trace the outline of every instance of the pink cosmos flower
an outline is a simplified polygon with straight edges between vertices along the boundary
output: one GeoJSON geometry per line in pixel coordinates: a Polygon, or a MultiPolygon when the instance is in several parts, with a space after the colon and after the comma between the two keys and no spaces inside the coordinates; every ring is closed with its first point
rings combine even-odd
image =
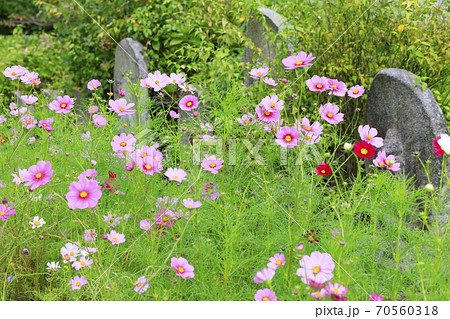
{"type": "Polygon", "coordinates": [[[105,117],[101,115],[97,114],[96,113],[93,117],[93,123],[94,123],[96,127],[101,127],[106,125],[107,121],[105,117]]]}
{"type": "Polygon", "coordinates": [[[71,183],[69,187],[69,191],[66,195],[66,199],[68,200],[68,205],[70,209],[77,209],[94,208],[97,204],[102,195],[100,186],[97,181],[82,178],[77,182],[71,183]]]}
{"type": "Polygon", "coordinates": [[[324,288],[319,291],[312,292],[308,292],[309,295],[314,298],[318,300],[322,300],[321,299],[329,296],[329,292],[324,288]]]}
{"type": "Polygon", "coordinates": [[[376,137],[377,133],[378,133],[376,128],[372,128],[371,129],[369,125],[362,126],[364,125],[360,125],[358,128],[358,131],[360,135],[361,139],[371,144],[377,148],[381,148],[383,145],[383,138],[379,137],[376,137]]]}
{"type": "Polygon", "coordinates": [[[142,220],[140,222],[140,228],[147,231],[151,229],[153,225],[153,222],[152,221],[142,220]]]}
{"type": "Polygon", "coordinates": [[[131,153],[135,150],[134,145],[136,142],[136,138],[131,134],[122,133],[119,135],[117,135],[113,137],[113,141],[111,143],[112,148],[113,146],[113,151],[117,153],[122,153],[126,152],[127,153],[131,153]]]}
{"type": "Polygon", "coordinates": [[[155,147],[153,146],[149,146],[145,145],[140,148],[142,149],[137,149],[133,152],[131,156],[134,161],[139,164],[144,158],[148,157],[154,161],[161,162],[163,158],[163,154],[161,152],[157,151],[155,147]]]}
{"type": "Polygon", "coordinates": [[[307,133],[302,131],[300,136],[299,139],[305,142],[307,143],[305,144],[312,145],[317,143],[321,140],[321,136],[319,135],[315,135],[312,133],[307,133]]]}
{"type": "Polygon", "coordinates": [[[88,113],[91,114],[96,113],[98,110],[98,106],[94,105],[90,106],[88,109],[88,113]]]}
{"type": "Polygon", "coordinates": [[[261,68],[252,69],[249,73],[251,78],[256,79],[261,78],[266,76],[269,72],[269,68],[268,67],[266,68],[261,67],[261,68]]]}
{"type": "Polygon", "coordinates": [[[169,78],[166,74],[162,74],[158,69],[155,73],[148,73],[148,77],[145,79],[141,80],[141,85],[142,87],[153,88],[155,92],[157,92],[164,88],[166,86],[171,83],[169,78]]]}
{"type": "Polygon", "coordinates": [[[339,123],[343,121],[344,115],[343,113],[338,113],[339,111],[339,107],[330,103],[325,104],[319,107],[319,112],[321,116],[321,118],[331,124],[336,125],[339,123]]]}
{"type": "Polygon", "coordinates": [[[308,285],[313,289],[316,291],[321,289],[325,287],[326,286],[322,283],[317,282],[311,279],[308,279],[308,285]]]}
{"type": "Polygon", "coordinates": [[[384,297],[381,295],[379,295],[372,293],[369,294],[370,300],[371,301],[383,301],[384,297]]]}
{"type": "Polygon", "coordinates": [[[84,179],[91,180],[95,179],[98,175],[98,172],[94,169],[87,169],[87,170],[81,173],[78,177],[79,180],[84,179]]]}
{"type": "Polygon", "coordinates": [[[8,207],[6,205],[2,204],[0,204],[0,219],[4,221],[5,221],[11,216],[16,214],[16,211],[12,206],[8,207]]]}
{"type": "Polygon", "coordinates": [[[286,263],[285,256],[283,253],[279,254],[278,253],[273,256],[269,258],[269,263],[267,264],[267,268],[269,268],[275,270],[280,266],[285,264],[286,263]]]}
{"type": "Polygon", "coordinates": [[[118,233],[114,230],[110,230],[112,231],[108,234],[107,235],[107,239],[111,241],[112,245],[117,245],[125,242],[126,240],[125,235],[120,233],[118,233]]]}
{"type": "Polygon", "coordinates": [[[101,82],[100,81],[96,79],[92,79],[92,80],[88,82],[87,87],[90,90],[94,90],[101,86],[101,82]]]}
{"type": "Polygon", "coordinates": [[[88,283],[84,276],[78,277],[80,276],[75,276],[74,278],[70,280],[70,284],[73,286],[71,288],[73,292],[75,290],[80,290],[82,286],[88,283]]]}
{"type": "Polygon", "coordinates": [[[329,294],[332,295],[337,295],[341,296],[346,294],[348,292],[348,288],[347,288],[343,285],[339,285],[339,283],[335,282],[333,285],[330,280],[326,288],[329,294]]]}
{"type": "Polygon", "coordinates": [[[37,122],[37,120],[35,120],[34,116],[32,116],[28,114],[25,114],[20,120],[23,124],[23,125],[26,129],[30,129],[34,127],[37,122]]]}
{"type": "Polygon", "coordinates": [[[77,260],[75,259],[80,255],[80,251],[79,246],[75,245],[77,244],[68,243],[63,247],[61,248],[60,252],[64,260],[73,262],[77,260]]]}
{"type": "Polygon", "coordinates": [[[255,301],[278,301],[275,292],[274,292],[267,288],[263,289],[261,289],[257,291],[254,297],[255,301]]]}
{"type": "Polygon", "coordinates": [[[215,183],[212,182],[204,184],[204,188],[202,191],[203,198],[206,200],[211,201],[215,200],[218,197],[219,193],[218,188],[219,188],[218,184],[213,184],[215,183]]]}
{"type": "Polygon", "coordinates": [[[118,92],[120,96],[125,96],[126,95],[126,91],[125,91],[121,89],[119,89],[118,92]]]}
{"type": "Polygon", "coordinates": [[[125,164],[127,165],[123,168],[128,171],[132,171],[133,170],[135,166],[135,162],[133,160],[131,163],[125,164]]]}
{"type": "Polygon", "coordinates": [[[273,78],[271,78],[265,77],[264,82],[265,83],[271,86],[277,86],[278,84],[278,82],[277,84],[273,78]]]}
{"type": "Polygon", "coordinates": [[[308,279],[311,279],[319,283],[324,283],[334,277],[333,273],[332,273],[335,267],[335,264],[330,254],[326,253],[321,253],[317,251],[313,251],[310,256],[305,255],[299,262],[302,268],[298,268],[296,274],[301,277],[301,281],[308,285],[308,279]]]}
{"type": "Polygon", "coordinates": [[[194,267],[188,263],[188,262],[185,258],[181,257],[180,258],[172,257],[171,260],[171,268],[177,271],[176,276],[180,276],[184,279],[189,278],[194,278],[195,274],[194,273],[194,267]]]}
{"type": "Polygon", "coordinates": [[[284,121],[283,119],[279,119],[278,122],[273,122],[265,123],[263,127],[264,131],[269,132],[277,133],[280,128],[281,128],[284,121]]]}
{"type": "Polygon", "coordinates": [[[43,130],[51,131],[55,129],[50,125],[54,122],[54,120],[53,118],[50,118],[46,119],[40,121],[39,120],[38,127],[45,129],[43,130]]]}
{"type": "Polygon", "coordinates": [[[172,118],[177,119],[180,117],[180,116],[181,115],[176,112],[172,110],[169,112],[169,114],[172,118]]]}
{"type": "Polygon", "coordinates": [[[86,267],[91,268],[91,264],[93,263],[93,260],[90,259],[83,256],[81,256],[79,261],[77,261],[73,262],[72,267],[77,271],[82,268],[86,267]]]}
{"type": "Polygon", "coordinates": [[[299,133],[295,127],[283,126],[276,134],[276,138],[275,142],[279,145],[283,147],[292,148],[299,145],[299,133]]]}
{"type": "Polygon", "coordinates": [[[47,184],[50,180],[52,176],[53,172],[50,162],[39,161],[37,164],[32,166],[28,168],[27,175],[23,177],[26,182],[25,186],[30,186],[30,190],[33,190],[40,186],[47,184]]]}
{"type": "Polygon", "coordinates": [[[223,167],[223,164],[224,160],[216,159],[217,158],[213,155],[203,159],[201,166],[202,166],[204,170],[209,171],[213,174],[217,174],[219,169],[223,167]]]}
{"type": "Polygon", "coordinates": [[[238,121],[240,125],[250,125],[255,123],[255,117],[251,114],[246,114],[239,118],[235,119],[238,121]]]}
{"type": "Polygon", "coordinates": [[[97,233],[96,235],[95,229],[87,229],[84,234],[84,238],[86,242],[95,242],[95,241],[97,237],[97,233]]]}
{"type": "Polygon", "coordinates": [[[136,113],[135,112],[135,110],[131,110],[131,108],[136,104],[132,103],[127,103],[126,99],[121,98],[123,99],[115,100],[109,100],[109,105],[112,107],[108,108],[108,110],[116,112],[119,116],[136,113]]]}
{"type": "Polygon", "coordinates": [[[186,175],[187,175],[185,171],[181,169],[175,168],[168,168],[164,174],[166,176],[169,178],[169,181],[176,181],[181,183],[184,180],[186,180],[186,175]]]}
{"type": "Polygon", "coordinates": [[[198,98],[192,95],[186,95],[180,100],[179,105],[180,109],[186,111],[191,111],[192,109],[196,109],[198,106],[198,98]]]}
{"type": "Polygon", "coordinates": [[[0,115],[0,124],[1,124],[7,121],[7,119],[4,115],[0,115]]]}
{"type": "Polygon", "coordinates": [[[194,209],[198,208],[202,206],[202,203],[199,201],[195,201],[191,198],[186,198],[188,199],[183,199],[182,203],[186,208],[190,209],[194,209]]]}
{"type": "Polygon", "coordinates": [[[277,111],[281,111],[284,107],[284,101],[282,100],[278,100],[278,96],[276,95],[269,96],[267,96],[261,100],[260,106],[261,106],[267,110],[267,111],[272,112],[277,111]]]}
{"type": "Polygon", "coordinates": [[[28,170],[26,169],[19,169],[19,176],[18,176],[15,174],[10,174],[14,177],[13,182],[17,184],[15,185],[19,185],[25,181],[25,177],[27,176],[28,172],[28,170]]]}
{"type": "Polygon", "coordinates": [[[262,120],[265,123],[278,122],[280,118],[280,112],[276,110],[269,110],[265,108],[256,107],[255,110],[256,113],[258,117],[258,119],[262,120]]]}
{"type": "Polygon", "coordinates": [[[40,79],[39,78],[39,74],[35,72],[29,72],[20,77],[20,78],[23,83],[30,85],[37,85],[41,83],[40,79]]]}
{"type": "Polygon", "coordinates": [[[145,278],[147,277],[143,276],[139,278],[138,277],[137,283],[136,281],[134,291],[139,293],[140,294],[144,293],[150,286],[149,285],[149,281],[145,278]]]}
{"type": "Polygon", "coordinates": [[[262,268],[261,271],[258,271],[253,279],[254,283],[261,284],[259,283],[264,283],[270,281],[271,281],[275,274],[275,270],[271,268],[262,268]]]}
{"type": "Polygon", "coordinates": [[[151,175],[151,176],[155,173],[160,173],[163,168],[163,167],[159,161],[156,161],[151,158],[147,156],[138,162],[138,167],[147,175],[151,175]]]}
{"type": "Polygon", "coordinates": [[[330,90],[329,95],[333,95],[342,97],[345,96],[346,92],[347,92],[347,88],[345,83],[336,79],[328,79],[328,85],[329,83],[328,89],[330,90]]]}
{"type": "Polygon", "coordinates": [[[184,74],[178,73],[180,74],[171,73],[170,76],[170,83],[173,84],[179,84],[179,85],[184,83],[186,79],[185,78],[183,75],[184,74]]]}
{"type": "Polygon", "coordinates": [[[306,81],[306,84],[310,91],[314,91],[323,92],[329,89],[328,78],[324,77],[320,77],[316,75],[315,74],[312,78],[306,81]]]}
{"type": "Polygon", "coordinates": [[[357,98],[363,95],[365,91],[364,87],[360,85],[356,85],[348,89],[347,94],[349,96],[353,98],[357,98]]]}
{"type": "Polygon", "coordinates": [[[196,91],[196,89],[193,85],[189,84],[180,84],[178,85],[180,89],[184,92],[192,92],[196,91]]]}
{"type": "Polygon", "coordinates": [[[308,134],[312,134],[316,136],[320,136],[322,133],[323,129],[323,125],[322,125],[317,121],[316,121],[312,124],[310,124],[309,118],[306,117],[302,118],[301,123],[298,119],[296,122],[297,129],[299,129],[304,132],[308,134]]]}
{"type": "Polygon", "coordinates": [[[13,80],[17,79],[23,75],[27,73],[28,73],[27,69],[19,65],[15,66],[8,67],[4,70],[3,75],[12,79],[13,80]]]}
{"type": "Polygon", "coordinates": [[[395,172],[400,170],[400,163],[395,163],[395,156],[393,155],[386,156],[386,152],[384,151],[379,151],[376,158],[373,160],[373,164],[378,167],[384,167],[389,170],[395,172]]]}
{"type": "Polygon", "coordinates": [[[74,100],[67,95],[63,96],[65,97],[58,96],[56,100],[52,101],[49,106],[49,108],[57,113],[61,113],[66,114],[70,112],[70,110],[73,106],[74,100]]]}
{"type": "Polygon", "coordinates": [[[38,98],[32,95],[22,95],[21,98],[22,101],[29,105],[31,105],[38,101],[38,98]]]}
{"type": "Polygon", "coordinates": [[[178,219],[178,217],[176,213],[170,209],[160,209],[155,216],[155,224],[159,226],[169,227],[173,227],[174,222],[178,219]]]}
{"type": "Polygon", "coordinates": [[[305,52],[301,51],[295,56],[291,56],[287,58],[282,59],[282,62],[285,67],[285,69],[294,69],[307,66],[312,65],[311,61],[315,59],[316,58],[312,56],[312,53],[306,54],[305,52]]]}

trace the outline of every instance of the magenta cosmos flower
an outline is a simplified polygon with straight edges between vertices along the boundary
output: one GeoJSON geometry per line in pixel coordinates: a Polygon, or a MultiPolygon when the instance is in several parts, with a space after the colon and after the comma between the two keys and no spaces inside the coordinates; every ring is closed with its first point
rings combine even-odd
{"type": "Polygon", "coordinates": [[[155,173],[160,173],[163,168],[160,161],[156,161],[151,158],[148,156],[138,161],[137,164],[140,170],[141,170],[147,175],[152,175],[155,173]]]}
{"type": "Polygon", "coordinates": [[[278,253],[273,256],[269,258],[269,262],[266,267],[276,270],[279,266],[284,265],[285,265],[286,261],[285,260],[285,256],[283,253],[279,254],[278,253]]]}
{"type": "Polygon", "coordinates": [[[329,89],[328,78],[324,77],[320,77],[316,75],[315,74],[312,78],[306,81],[306,84],[310,91],[316,91],[321,92],[325,91],[329,89]]]}
{"type": "Polygon", "coordinates": [[[97,181],[93,180],[83,179],[83,178],[76,182],[71,183],[69,187],[69,191],[66,195],[66,199],[68,200],[68,205],[70,209],[77,209],[94,208],[97,204],[102,195],[101,189],[97,181]]]}
{"type": "Polygon", "coordinates": [[[70,112],[70,110],[73,106],[74,100],[67,95],[63,96],[65,97],[58,96],[56,100],[52,101],[49,106],[49,108],[57,113],[61,113],[66,114],[70,112]]]}
{"type": "Polygon", "coordinates": [[[39,127],[45,129],[43,130],[51,131],[55,129],[50,125],[53,123],[54,119],[53,118],[49,118],[47,119],[46,119],[39,121],[38,125],[39,127]]]}
{"type": "Polygon", "coordinates": [[[181,169],[175,168],[168,168],[164,174],[166,176],[169,178],[169,181],[176,181],[181,183],[184,180],[186,180],[186,175],[187,175],[185,171],[181,169]]]}
{"type": "Polygon", "coordinates": [[[330,90],[329,95],[333,95],[342,97],[345,96],[346,92],[347,92],[347,88],[345,83],[336,79],[328,79],[328,83],[329,85],[328,89],[330,90]]]}
{"type": "Polygon", "coordinates": [[[75,276],[74,278],[70,280],[70,284],[72,285],[72,291],[75,290],[80,290],[82,286],[88,283],[84,276],[78,277],[80,276],[75,276]]]}
{"type": "Polygon", "coordinates": [[[213,174],[217,174],[219,169],[223,167],[223,164],[224,160],[216,159],[217,158],[213,155],[203,159],[201,166],[202,166],[204,170],[209,171],[213,174]]]}
{"type": "Polygon", "coordinates": [[[94,242],[96,240],[97,236],[95,229],[87,229],[84,234],[84,238],[86,242],[94,242]]]}
{"type": "Polygon", "coordinates": [[[17,184],[15,185],[19,185],[25,181],[24,179],[27,174],[28,174],[27,169],[19,169],[19,176],[18,176],[15,174],[10,174],[14,177],[13,182],[17,184]]]}
{"type": "Polygon", "coordinates": [[[323,289],[310,293],[312,292],[308,292],[309,295],[314,298],[318,300],[322,300],[321,299],[329,296],[329,292],[324,288],[321,288],[323,289]]]}
{"type": "Polygon", "coordinates": [[[87,87],[90,90],[94,90],[101,86],[101,82],[100,81],[96,79],[92,79],[92,80],[88,82],[87,87]]]}
{"type": "Polygon", "coordinates": [[[264,82],[265,83],[271,86],[277,86],[278,84],[278,82],[277,84],[273,78],[271,78],[265,77],[264,82]]]}
{"type": "Polygon", "coordinates": [[[255,301],[278,301],[275,292],[274,292],[267,288],[263,289],[261,289],[257,291],[254,297],[255,301]]]}
{"type": "Polygon", "coordinates": [[[181,115],[176,112],[172,110],[169,112],[169,114],[172,118],[177,119],[180,117],[180,116],[181,115]]]}
{"type": "Polygon", "coordinates": [[[368,125],[363,126],[363,125],[358,126],[358,131],[360,135],[361,139],[371,144],[377,148],[379,148],[383,146],[383,138],[379,137],[376,137],[376,136],[378,132],[376,128],[372,128],[368,125]]]}
{"type": "Polygon", "coordinates": [[[369,294],[370,300],[371,301],[383,301],[384,297],[381,295],[376,294],[372,293],[369,294]]]}
{"type": "Polygon", "coordinates": [[[384,151],[379,151],[376,158],[373,160],[373,164],[378,167],[383,167],[394,172],[401,170],[400,169],[400,163],[396,163],[395,160],[395,156],[393,155],[386,156],[386,152],[384,151]]]}
{"type": "Polygon", "coordinates": [[[26,180],[25,186],[30,186],[30,190],[33,190],[40,186],[47,184],[50,180],[52,176],[53,172],[50,162],[39,161],[36,165],[31,166],[28,170],[26,175],[24,177],[25,182],[26,180]]]}
{"type": "Polygon", "coordinates": [[[193,95],[186,95],[180,100],[179,105],[180,109],[186,111],[191,111],[192,109],[196,109],[198,106],[198,98],[193,95]]]}
{"type": "Polygon", "coordinates": [[[27,73],[28,73],[27,69],[19,65],[15,66],[8,67],[4,70],[3,75],[12,79],[13,80],[17,79],[27,73]]]}
{"type": "Polygon", "coordinates": [[[329,282],[326,288],[329,294],[332,295],[336,295],[341,296],[345,295],[348,291],[348,287],[347,289],[344,285],[338,285],[340,284],[336,282],[333,284],[330,282],[329,282]]]}
{"type": "Polygon", "coordinates": [[[282,100],[278,100],[278,96],[276,95],[269,96],[267,96],[261,100],[261,101],[260,105],[264,107],[267,111],[272,112],[277,111],[281,111],[284,107],[284,101],[282,100]]]}
{"type": "Polygon", "coordinates": [[[279,145],[283,147],[291,148],[295,147],[299,145],[299,133],[295,127],[283,126],[276,134],[276,138],[275,142],[279,145]]]}
{"type": "Polygon", "coordinates": [[[93,123],[94,123],[96,127],[101,127],[106,125],[107,121],[105,117],[101,115],[97,114],[94,114],[93,119],[93,123]]]}
{"type": "Polygon", "coordinates": [[[271,110],[271,111],[263,107],[261,108],[256,106],[255,111],[259,119],[263,121],[265,123],[278,122],[280,118],[280,112],[276,110],[271,110]]]}
{"type": "Polygon", "coordinates": [[[334,277],[333,273],[335,266],[335,264],[330,254],[326,253],[321,253],[317,251],[311,252],[311,256],[305,256],[299,261],[301,268],[297,269],[297,275],[301,277],[302,282],[308,285],[308,279],[311,279],[319,283],[324,283],[334,277]]]}
{"type": "Polygon", "coordinates": [[[17,213],[16,212],[16,211],[12,206],[8,207],[6,205],[2,204],[0,204],[0,219],[4,221],[5,221],[11,216],[17,213]]]}
{"type": "Polygon", "coordinates": [[[110,230],[112,231],[108,234],[107,235],[107,239],[111,241],[112,245],[117,245],[125,242],[126,240],[125,235],[120,233],[118,233],[114,230],[110,230]]]}
{"type": "Polygon", "coordinates": [[[321,118],[331,124],[336,125],[341,122],[343,121],[344,115],[343,113],[339,113],[339,107],[330,103],[325,104],[319,107],[319,112],[321,116],[321,118]]]}
{"type": "Polygon", "coordinates": [[[249,73],[251,78],[256,79],[264,77],[269,73],[269,69],[268,67],[266,68],[258,68],[252,69],[249,73]]]}
{"type": "Polygon", "coordinates": [[[94,169],[87,169],[87,170],[81,173],[78,177],[79,180],[84,179],[91,180],[95,179],[98,175],[98,172],[94,169]]]}
{"type": "Polygon", "coordinates": [[[261,284],[272,280],[275,274],[275,270],[272,268],[263,268],[259,271],[258,271],[253,279],[254,283],[261,284]]]}
{"type": "Polygon", "coordinates": [[[31,105],[38,101],[38,98],[32,95],[22,95],[21,97],[22,101],[29,105],[31,105]]]}
{"type": "Polygon", "coordinates": [[[136,142],[136,138],[134,138],[132,134],[121,133],[120,135],[117,135],[113,137],[113,141],[111,143],[112,148],[113,146],[113,151],[117,153],[125,153],[123,152],[131,153],[135,150],[134,145],[136,142]]]}
{"type": "Polygon", "coordinates": [[[128,104],[126,100],[126,99],[121,98],[123,99],[115,100],[109,100],[109,105],[112,107],[108,108],[108,110],[116,112],[119,116],[136,113],[135,112],[135,110],[131,110],[131,108],[135,105],[134,103],[130,103],[128,104]]]}
{"type": "Polygon", "coordinates": [[[34,127],[37,122],[37,120],[35,120],[34,116],[27,114],[20,119],[20,120],[23,124],[23,125],[26,129],[30,129],[34,127]]]}
{"type": "Polygon", "coordinates": [[[145,292],[150,286],[149,285],[149,281],[145,278],[147,277],[143,276],[139,278],[135,284],[134,291],[138,292],[138,294],[141,294],[145,292]]]}
{"type": "Polygon", "coordinates": [[[365,91],[364,87],[360,85],[356,85],[348,89],[347,94],[349,96],[353,98],[357,98],[363,95],[365,91]]]}
{"type": "Polygon", "coordinates": [[[306,54],[305,52],[301,51],[295,56],[291,56],[287,58],[282,59],[282,62],[285,67],[285,69],[294,69],[307,66],[312,65],[311,61],[315,59],[316,58],[312,56],[312,53],[306,54]]]}
{"type": "Polygon", "coordinates": [[[177,271],[176,276],[180,276],[184,279],[189,278],[194,278],[195,274],[194,273],[194,267],[188,263],[188,262],[185,258],[181,257],[180,258],[172,257],[171,260],[171,268],[177,271]]]}
{"type": "Polygon", "coordinates": [[[202,206],[202,203],[199,201],[195,201],[191,198],[186,198],[188,199],[183,199],[182,203],[186,208],[190,209],[194,209],[198,208],[202,206]]]}

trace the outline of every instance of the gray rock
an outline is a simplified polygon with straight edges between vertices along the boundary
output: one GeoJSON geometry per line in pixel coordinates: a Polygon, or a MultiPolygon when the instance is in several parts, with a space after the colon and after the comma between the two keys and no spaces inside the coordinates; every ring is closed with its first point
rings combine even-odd
{"type": "MultiPolygon", "coordinates": [[[[257,66],[258,65],[267,65],[272,71],[277,70],[279,64],[282,58],[277,51],[277,45],[281,40],[279,36],[276,37],[275,41],[271,44],[269,40],[271,33],[266,32],[264,28],[264,23],[258,18],[259,14],[252,13],[246,27],[246,37],[250,39],[257,48],[261,49],[262,53],[262,58],[254,59],[255,51],[249,48],[245,48],[244,55],[244,62],[257,66]]],[[[266,8],[259,8],[258,11],[262,16],[265,23],[273,33],[278,34],[287,28],[287,20],[277,12],[266,8]]],[[[290,41],[285,45],[287,45],[288,50],[292,55],[294,51],[294,46],[290,41]]],[[[245,84],[248,86],[252,84],[254,80],[246,75],[245,84]]]]}
{"type": "MultiPolygon", "coordinates": [[[[148,112],[146,109],[148,98],[148,90],[141,87],[140,84],[140,80],[148,76],[147,59],[142,52],[143,48],[144,48],[142,44],[130,38],[127,38],[120,41],[116,49],[115,55],[114,76],[114,100],[125,98],[130,103],[134,103],[136,111],[140,108],[141,110],[141,125],[148,122],[148,112]],[[124,90],[126,93],[125,97],[119,96],[119,89],[124,90]],[[125,75],[131,72],[130,76],[125,75]]],[[[120,119],[132,125],[136,125],[138,122],[138,111],[133,114],[121,116],[120,119]]]]}
{"type": "Polygon", "coordinates": [[[368,94],[364,117],[364,123],[378,129],[378,135],[385,139],[382,150],[389,154],[395,155],[396,161],[401,163],[401,170],[407,177],[414,177],[415,186],[423,186],[427,184],[428,180],[423,167],[413,152],[419,152],[420,159],[425,162],[430,159],[430,178],[433,185],[439,185],[442,162],[442,157],[436,156],[433,147],[433,140],[441,134],[448,133],[446,120],[440,107],[437,103],[431,91],[427,88],[423,91],[421,83],[415,85],[414,75],[406,70],[390,68],[380,71],[375,76],[368,94]]]}

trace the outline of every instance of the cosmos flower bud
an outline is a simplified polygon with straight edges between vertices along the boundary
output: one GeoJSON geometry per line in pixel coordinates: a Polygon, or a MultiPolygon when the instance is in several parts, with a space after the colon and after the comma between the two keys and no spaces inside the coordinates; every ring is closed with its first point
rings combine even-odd
{"type": "Polygon", "coordinates": [[[427,184],[425,187],[426,190],[430,192],[434,191],[434,186],[431,184],[427,184]]]}
{"type": "Polygon", "coordinates": [[[347,151],[351,151],[353,149],[353,145],[349,143],[345,143],[344,146],[344,150],[347,151]]]}

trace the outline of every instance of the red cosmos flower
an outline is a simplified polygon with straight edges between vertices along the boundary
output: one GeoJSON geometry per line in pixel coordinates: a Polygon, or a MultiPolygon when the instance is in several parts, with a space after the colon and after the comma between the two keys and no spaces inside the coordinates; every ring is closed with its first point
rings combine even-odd
{"type": "Polygon", "coordinates": [[[116,174],[111,171],[109,171],[109,174],[110,178],[114,179],[115,177],[116,179],[116,174]]]}
{"type": "Polygon", "coordinates": [[[320,163],[316,168],[316,173],[317,175],[326,176],[331,175],[332,171],[329,165],[330,164],[324,163],[320,163]]]}
{"type": "Polygon", "coordinates": [[[315,230],[310,230],[303,234],[302,236],[307,239],[310,243],[319,242],[319,238],[318,240],[315,236],[319,235],[318,234],[315,230]]]}
{"type": "Polygon", "coordinates": [[[7,143],[8,139],[8,137],[1,135],[0,136],[0,145],[7,143]]]}
{"type": "Polygon", "coordinates": [[[445,153],[441,146],[440,146],[438,142],[441,137],[442,136],[438,136],[435,140],[433,140],[434,147],[433,148],[436,152],[437,153],[435,155],[439,156],[443,156],[445,153]]]}
{"type": "Polygon", "coordinates": [[[362,141],[360,142],[355,142],[354,148],[353,151],[359,158],[371,158],[375,155],[376,151],[375,147],[367,142],[366,141],[362,141]]]}

